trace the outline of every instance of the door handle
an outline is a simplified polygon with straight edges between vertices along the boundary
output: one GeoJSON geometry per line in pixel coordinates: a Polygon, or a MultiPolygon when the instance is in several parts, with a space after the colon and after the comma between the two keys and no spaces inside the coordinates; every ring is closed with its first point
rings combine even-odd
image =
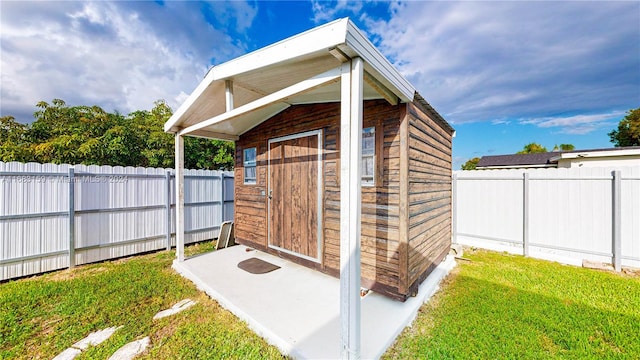
{"type": "Polygon", "coordinates": [[[272,194],[273,192],[270,188],[268,198],[271,199],[273,198],[272,194]]]}

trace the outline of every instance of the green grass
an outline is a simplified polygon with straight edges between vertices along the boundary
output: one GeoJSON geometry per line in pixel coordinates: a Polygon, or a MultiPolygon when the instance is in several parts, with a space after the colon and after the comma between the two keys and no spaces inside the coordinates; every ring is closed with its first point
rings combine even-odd
{"type": "MultiPolygon", "coordinates": [[[[112,326],[123,326],[107,341],[82,353],[77,359],[105,359],[126,343],[147,336],[151,336],[151,345],[141,358],[154,359],[255,358],[282,358],[278,350],[250,331],[246,325],[195,288],[192,284],[175,273],[170,267],[176,253],[167,251],[83,266],[76,268],[0,284],[0,359],[50,359],[91,332],[112,326]],[[198,301],[196,305],[181,313],[156,321],[152,320],[153,315],[187,297],[198,301]]],[[[187,247],[187,255],[212,249],[212,242],[187,247]]]]}
{"type": "Polygon", "coordinates": [[[385,354],[385,358],[414,359],[551,359],[640,359],[640,274],[622,274],[586,269],[533,259],[486,251],[467,251],[464,255],[472,261],[459,261],[458,266],[450,275],[434,298],[422,307],[414,324],[403,332],[391,349],[385,354]]]}

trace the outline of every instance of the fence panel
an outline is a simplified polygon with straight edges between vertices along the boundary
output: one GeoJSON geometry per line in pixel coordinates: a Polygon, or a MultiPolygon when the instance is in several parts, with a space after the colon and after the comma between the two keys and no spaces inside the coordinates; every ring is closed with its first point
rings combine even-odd
{"type": "Polygon", "coordinates": [[[454,216],[455,220],[454,241],[462,244],[521,254],[578,265],[585,259],[603,262],[614,262],[614,233],[620,232],[621,266],[640,267],[640,172],[640,167],[625,168],[516,169],[512,170],[454,171],[455,190],[454,216]],[[614,215],[614,173],[615,169],[620,171],[620,226],[616,229],[614,215]]]}
{"type": "MultiPolygon", "coordinates": [[[[166,248],[168,239],[171,246],[175,246],[175,180],[170,169],[75,165],[71,173],[69,165],[8,163],[0,162],[0,280],[29,275],[81,264],[166,248]]],[[[216,238],[221,221],[233,220],[233,172],[194,170],[186,170],[185,175],[186,243],[216,238]]]]}

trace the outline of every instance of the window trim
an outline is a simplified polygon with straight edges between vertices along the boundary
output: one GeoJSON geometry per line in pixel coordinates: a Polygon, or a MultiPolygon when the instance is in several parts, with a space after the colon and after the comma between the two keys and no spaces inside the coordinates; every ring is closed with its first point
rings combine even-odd
{"type": "Polygon", "coordinates": [[[257,185],[257,147],[249,147],[244,149],[243,150],[243,185],[257,185]],[[254,168],[255,176],[254,178],[247,178],[247,168],[254,168]],[[254,160],[252,161],[247,161],[247,152],[253,150],[254,160]]]}
{"type": "Polygon", "coordinates": [[[369,127],[364,127],[362,130],[362,137],[366,133],[371,133],[373,140],[372,153],[365,155],[363,151],[364,149],[364,141],[362,141],[361,148],[361,165],[365,157],[372,159],[373,171],[371,175],[365,180],[364,176],[364,166],[361,172],[361,187],[375,187],[376,185],[377,164],[376,157],[377,139],[375,126],[371,126],[369,127]]]}

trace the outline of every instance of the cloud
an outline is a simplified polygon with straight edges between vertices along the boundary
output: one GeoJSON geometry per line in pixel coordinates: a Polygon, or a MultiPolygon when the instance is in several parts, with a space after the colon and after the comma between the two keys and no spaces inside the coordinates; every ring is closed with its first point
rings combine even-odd
{"type": "Polygon", "coordinates": [[[204,76],[210,64],[222,62],[246,52],[244,45],[229,34],[239,30],[244,32],[255,16],[255,10],[245,3],[236,2],[228,3],[213,2],[203,7],[202,11],[193,11],[186,2],[167,2],[160,4],[153,2],[28,2],[3,2],[1,28],[1,115],[14,115],[19,121],[30,121],[36,103],[41,100],[50,101],[54,98],[61,98],[71,105],[100,105],[108,111],[117,110],[124,113],[140,109],[149,109],[155,100],[165,99],[175,110],[185,96],[184,91],[190,92],[204,76]],[[217,17],[211,18],[211,11],[218,9],[217,17]]]}
{"type": "Polygon", "coordinates": [[[361,10],[363,6],[363,1],[355,1],[339,0],[335,1],[315,0],[311,0],[312,10],[314,16],[312,20],[314,23],[319,24],[331,21],[337,19],[339,14],[358,14],[361,10]]]}
{"type": "MultiPolygon", "coordinates": [[[[392,3],[389,7],[389,19],[362,18],[367,30],[373,34],[380,49],[409,79],[429,102],[450,121],[458,123],[542,116],[561,113],[597,113],[618,109],[637,107],[640,101],[640,3],[636,2],[414,2],[392,3]]],[[[585,125],[582,133],[592,127],[585,125]]]]}
{"type": "Polygon", "coordinates": [[[625,115],[625,112],[620,111],[614,112],[586,115],[561,116],[534,118],[521,120],[519,123],[524,124],[530,124],[542,128],[559,128],[562,133],[578,135],[586,134],[601,128],[609,128],[625,115]]]}

